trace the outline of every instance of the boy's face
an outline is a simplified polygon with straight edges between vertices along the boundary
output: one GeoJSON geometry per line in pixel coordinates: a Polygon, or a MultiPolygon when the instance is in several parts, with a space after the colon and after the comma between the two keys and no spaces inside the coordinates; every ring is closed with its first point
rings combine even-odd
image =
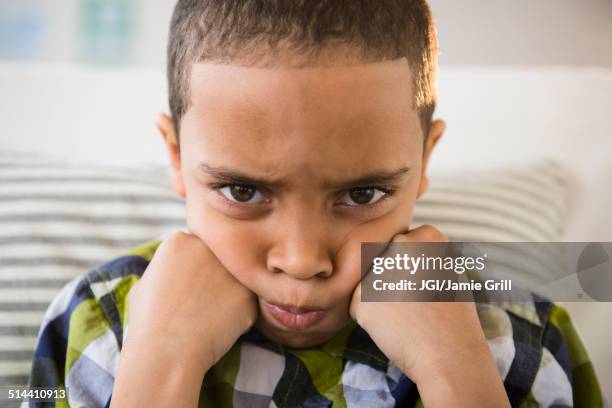
{"type": "Polygon", "coordinates": [[[284,67],[260,68],[203,63],[193,64],[191,83],[191,107],[181,120],[180,157],[170,119],[164,116],[158,125],[168,146],[174,166],[174,183],[178,193],[186,197],[188,229],[208,245],[225,267],[259,298],[258,329],[269,338],[293,347],[310,347],[328,340],[350,321],[349,304],[353,291],[360,280],[358,240],[387,241],[410,226],[415,199],[426,189],[425,165],[431,151],[444,129],[443,121],[435,121],[425,147],[418,116],[413,104],[411,73],[405,59],[390,62],[343,66],[284,67]]]}

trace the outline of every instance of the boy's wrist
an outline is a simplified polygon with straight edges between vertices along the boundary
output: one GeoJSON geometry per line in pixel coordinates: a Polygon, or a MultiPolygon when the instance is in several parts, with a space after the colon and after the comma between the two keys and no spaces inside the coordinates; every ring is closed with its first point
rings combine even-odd
{"type": "Polygon", "coordinates": [[[199,396],[204,375],[212,365],[209,361],[190,354],[187,348],[167,341],[162,341],[154,338],[144,339],[134,338],[127,340],[121,353],[115,383],[113,390],[112,407],[131,407],[157,405],[162,406],[196,406],[199,396]]]}
{"type": "Polygon", "coordinates": [[[126,342],[131,343],[134,355],[143,358],[147,358],[160,359],[170,366],[180,367],[182,371],[203,376],[215,363],[215,358],[210,350],[212,350],[214,339],[207,339],[199,338],[199,341],[194,342],[184,338],[179,338],[166,332],[159,332],[149,335],[144,334],[127,338],[126,342]]]}
{"type": "Polygon", "coordinates": [[[417,386],[419,393],[424,405],[428,407],[445,407],[449,406],[462,407],[471,407],[475,406],[484,407],[511,407],[506,392],[500,379],[490,375],[485,375],[476,372],[470,373],[463,372],[462,375],[440,375],[431,377],[426,381],[420,382],[417,386]]]}
{"type": "Polygon", "coordinates": [[[412,378],[417,385],[420,394],[425,406],[446,406],[450,405],[457,406],[492,406],[499,407],[510,406],[498,371],[486,342],[475,347],[445,357],[441,356],[429,362],[420,365],[412,378]]]}

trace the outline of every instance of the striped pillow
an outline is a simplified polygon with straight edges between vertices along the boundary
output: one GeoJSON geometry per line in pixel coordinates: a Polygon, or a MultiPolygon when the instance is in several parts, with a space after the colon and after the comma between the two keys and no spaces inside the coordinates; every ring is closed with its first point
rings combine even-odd
{"type": "Polygon", "coordinates": [[[450,173],[438,173],[431,176],[430,188],[416,203],[413,222],[417,224],[430,223],[435,225],[448,236],[451,241],[520,242],[544,242],[559,241],[562,237],[566,223],[572,179],[567,169],[554,161],[543,162],[517,168],[480,171],[465,171],[450,173]]]}
{"type": "MultiPolygon", "coordinates": [[[[184,201],[177,197],[169,184],[167,171],[160,167],[124,168],[87,165],[71,165],[51,160],[0,153],[0,385],[26,384],[35,341],[44,311],[51,300],[68,281],[105,261],[120,255],[125,249],[185,227],[184,201]]],[[[416,204],[414,224],[433,223],[454,241],[560,241],[566,211],[567,179],[564,169],[553,163],[544,163],[527,168],[484,173],[472,172],[433,175],[430,190],[416,204]]]]}

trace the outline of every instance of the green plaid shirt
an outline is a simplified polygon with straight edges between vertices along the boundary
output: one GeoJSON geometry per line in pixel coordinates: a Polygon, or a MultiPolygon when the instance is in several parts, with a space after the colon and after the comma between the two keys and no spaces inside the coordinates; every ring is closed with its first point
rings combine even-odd
{"type": "MultiPolygon", "coordinates": [[[[201,389],[199,407],[409,407],[422,405],[415,384],[398,370],[376,346],[364,330],[353,323],[344,328],[332,339],[323,345],[307,350],[289,349],[266,339],[254,329],[242,336],[222,359],[206,374],[201,389]]],[[[31,406],[109,407],[115,373],[127,326],[127,294],[144,272],[160,242],[156,240],[145,244],[67,284],[49,305],[39,332],[29,383],[30,387],[59,387],[68,389],[68,400],[45,405],[31,401],[31,406]]],[[[592,365],[567,313],[557,305],[538,299],[538,301],[501,305],[481,303],[477,304],[480,321],[512,406],[602,406],[602,399],[592,365]]]]}

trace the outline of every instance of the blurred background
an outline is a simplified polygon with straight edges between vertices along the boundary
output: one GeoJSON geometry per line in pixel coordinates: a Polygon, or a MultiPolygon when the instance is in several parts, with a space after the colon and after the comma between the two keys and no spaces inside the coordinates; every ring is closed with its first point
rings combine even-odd
{"type": "MultiPolygon", "coordinates": [[[[563,222],[563,241],[612,241],[612,43],[612,0],[430,0],[438,31],[441,48],[437,114],[448,122],[447,134],[432,158],[431,170],[453,172],[471,167],[487,172],[496,165],[522,169],[525,163],[552,158],[567,169],[566,192],[569,198],[569,211],[563,222]]],[[[166,165],[165,151],[153,125],[157,114],[167,109],[165,74],[165,47],[173,0],[0,0],[0,153],[11,159],[30,153],[59,158],[66,162],[99,163],[106,165],[166,165]]],[[[58,289],[38,289],[0,294],[0,350],[15,361],[0,360],[0,383],[25,376],[41,314],[18,313],[30,322],[17,327],[10,303],[25,296],[42,310],[58,289]]],[[[608,398],[612,399],[612,333],[608,324],[612,303],[567,304],[588,349],[608,398]]],[[[12,267],[33,251],[31,246],[15,246],[9,234],[27,235],[25,228],[13,221],[17,209],[27,222],[27,206],[1,195],[31,193],[32,185],[8,184],[6,173],[0,195],[0,241],[0,278],[5,286],[25,275],[12,267]]],[[[63,266],[53,272],[67,279],[63,266]]],[[[52,233],[68,231],[61,224],[52,233]]],[[[28,223],[28,228],[39,227],[38,223],[28,223]]]]}
{"type": "MultiPolygon", "coordinates": [[[[547,65],[596,66],[612,68],[612,2],[608,0],[533,0],[502,1],[470,0],[462,1],[430,0],[437,23],[442,46],[441,65],[547,65]]],[[[5,60],[24,60],[46,62],[69,62],[164,67],[164,47],[173,0],[0,0],[0,59],[5,60]]]]}

